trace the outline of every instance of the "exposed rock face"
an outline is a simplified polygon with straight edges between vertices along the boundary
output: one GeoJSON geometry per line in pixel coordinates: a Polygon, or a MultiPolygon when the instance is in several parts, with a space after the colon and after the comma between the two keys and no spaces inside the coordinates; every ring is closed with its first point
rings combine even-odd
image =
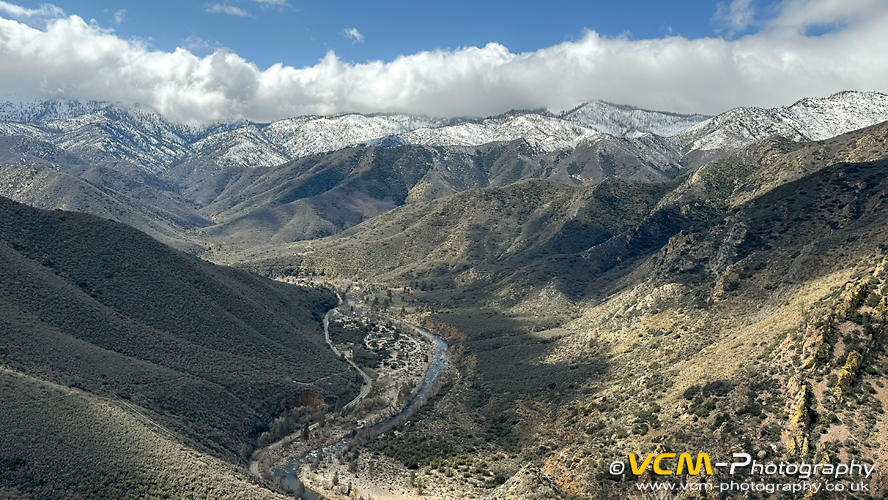
{"type": "Polygon", "coordinates": [[[810,390],[807,385],[803,385],[796,395],[795,401],[793,405],[793,412],[789,420],[787,432],[789,436],[787,444],[787,449],[791,455],[803,456],[807,454],[809,445],[807,434],[810,423],[810,410],[809,406],[810,390]]]}
{"type": "Polygon", "coordinates": [[[860,368],[861,356],[855,351],[851,351],[848,356],[845,364],[839,374],[835,392],[839,400],[841,401],[844,395],[850,388],[857,376],[857,374],[860,368]]]}
{"type": "Polygon", "coordinates": [[[871,288],[870,283],[866,280],[856,285],[848,284],[842,294],[841,298],[842,302],[837,309],[837,314],[845,319],[849,313],[855,311],[865,300],[871,288]]]}

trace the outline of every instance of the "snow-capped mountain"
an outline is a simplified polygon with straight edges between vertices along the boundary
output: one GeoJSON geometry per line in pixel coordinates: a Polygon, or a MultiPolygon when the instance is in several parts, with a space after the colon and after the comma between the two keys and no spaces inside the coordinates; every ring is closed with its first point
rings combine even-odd
{"type": "Polygon", "coordinates": [[[0,104],[0,194],[50,208],[71,208],[128,222],[170,242],[187,240],[183,232],[210,225],[229,238],[255,238],[260,233],[287,241],[332,234],[404,203],[429,201],[461,191],[537,178],[572,185],[596,184],[609,177],[646,182],[669,180],[776,133],[797,141],[827,138],[888,120],[888,95],[874,92],[843,92],[824,98],[808,98],[784,108],[737,108],[714,117],[652,111],[594,101],[559,115],[543,111],[517,111],[482,119],[435,119],[405,115],[365,115],[305,116],[265,123],[234,121],[196,128],[171,123],[153,110],[104,102],[50,101],[31,104],[0,104]]]}
{"type": "Polygon", "coordinates": [[[795,141],[821,140],[888,120],[888,95],[877,92],[858,92],[846,91],[823,98],[805,98],[788,107],[766,109],[754,107],[736,108],[695,125],[674,136],[673,140],[683,156],[696,154],[708,159],[717,156],[721,156],[773,135],[780,135],[795,141]]]}
{"type": "Polygon", "coordinates": [[[616,136],[633,138],[648,134],[670,137],[709,118],[707,115],[695,114],[689,115],[657,111],[651,111],[631,106],[614,104],[603,101],[594,100],[561,114],[560,118],[576,122],[600,132],[616,136]]]}
{"type": "Polygon", "coordinates": [[[30,136],[48,141],[91,162],[126,161],[152,173],[160,172],[188,152],[188,147],[198,136],[199,130],[167,121],[154,111],[138,106],[128,106],[107,102],[88,102],[57,100],[28,104],[15,104],[7,103],[0,105],[0,118],[6,122],[0,129],[4,135],[26,135],[21,127],[33,127],[33,132],[30,136]]]}
{"type": "MultiPolygon", "coordinates": [[[[310,155],[363,145],[412,145],[476,147],[484,144],[522,139],[540,154],[572,150],[581,145],[600,141],[625,140],[634,141],[648,135],[666,137],[672,151],[663,150],[663,141],[653,141],[659,149],[651,152],[660,168],[669,163],[693,167],[777,133],[794,140],[813,140],[833,136],[888,119],[888,96],[875,92],[842,92],[826,98],[806,98],[788,107],[768,109],[750,107],[737,108],[714,117],[668,113],[593,101],[557,116],[544,112],[515,112],[479,120],[445,120],[405,115],[368,115],[304,116],[262,124],[247,121],[229,122],[198,128],[171,123],[155,112],[137,105],[127,106],[106,102],[50,101],[27,104],[0,104],[0,136],[20,135],[44,140],[92,162],[125,161],[152,174],[160,174],[178,164],[189,163],[189,171],[236,167],[268,167],[310,155]]],[[[641,161],[647,161],[643,142],[630,148],[639,151],[641,161]]]]}

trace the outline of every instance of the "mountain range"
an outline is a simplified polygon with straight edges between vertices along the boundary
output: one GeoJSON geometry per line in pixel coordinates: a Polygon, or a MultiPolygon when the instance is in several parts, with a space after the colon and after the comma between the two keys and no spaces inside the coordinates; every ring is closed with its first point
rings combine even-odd
{"type": "Polygon", "coordinates": [[[126,222],[180,248],[199,252],[215,243],[238,244],[257,240],[287,242],[334,234],[400,205],[428,201],[474,188],[505,185],[527,179],[546,179],[568,185],[592,185],[610,177],[651,182],[671,179],[773,134],[799,141],[824,139],[888,119],[888,95],[872,92],[844,92],[825,98],[806,98],[784,109],[738,108],[714,117],[658,112],[594,101],[557,115],[543,111],[518,111],[483,119],[437,119],[400,115],[368,115],[306,116],[263,124],[240,121],[194,127],[172,124],[150,109],[103,102],[48,101],[30,104],[0,104],[0,194],[40,207],[74,209],[126,222]]]}

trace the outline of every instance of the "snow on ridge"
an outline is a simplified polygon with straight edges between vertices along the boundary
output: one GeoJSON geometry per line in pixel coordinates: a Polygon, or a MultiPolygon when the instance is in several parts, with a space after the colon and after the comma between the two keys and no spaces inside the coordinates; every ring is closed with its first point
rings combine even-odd
{"type": "Polygon", "coordinates": [[[206,160],[219,166],[236,167],[270,166],[313,154],[329,152],[352,146],[414,144],[432,146],[477,146],[494,142],[525,140],[536,150],[546,152],[565,150],[607,134],[632,141],[650,136],[668,137],[668,143],[684,154],[693,151],[726,151],[740,148],[776,133],[797,141],[822,139],[888,120],[888,94],[848,91],[821,98],[804,98],[789,106],[769,109],[750,107],[733,109],[714,117],[654,111],[593,100],[558,116],[546,112],[516,111],[482,119],[440,119],[394,114],[343,114],[331,116],[301,116],[264,124],[247,121],[223,122],[199,128],[170,123],[153,110],[136,105],[123,105],[102,101],[78,101],[58,100],[20,104],[0,103],[0,135],[27,135],[54,143],[88,159],[113,157],[131,161],[150,172],[160,172],[179,161],[206,160]]]}
{"type": "Polygon", "coordinates": [[[577,122],[601,132],[620,137],[634,138],[647,134],[653,134],[666,137],[675,135],[690,127],[710,118],[706,115],[696,114],[681,114],[669,112],[647,110],[630,106],[614,104],[598,100],[594,100],[561,114],[561,118],[577,122]]]}
{"type": "Polygon", "coordinates": [[[538,114],[521,114],[486,119],[479,122],[471,121],[436,128],[426,127],[399,136],[408,143],[432,146],[478,146],[490,143],[525,139],[532,147],[548,152],[573,148],[585,141],[597,137],[600,133],[592,129],[570,121],[538,114]]]}
{"type": "Polygon", "coordinates": [[[252,123],[244,123],[239,127],[214,133],[197,141],[190,146],[190,157],[197,158],[212,159],[219,167],[268,167],[281,164],[291,159],[267,138],[262,128],[252,123]]]}
{"type": "Polygon", "coordinates": [[[684,151],[697,150],[706,151],[737,149],[776,134],[798,141],[821,140],[888,120],[888,95],[876,92],[845,91],[823,98],[805,98],[788,107],[771,108],[745,107],[735,108],[691,127],[674,137],[684,151]]]}
{"type": "Polygon", "coordinates": [[[361,145],[376,140],[391,136],[396,136],[422,127],[435,126],[442,121],[406,115],[376,115],[347,114],[328,117],[320,116],[297,117],[273,122],[266,127],[266,134],[272,142],[276,143],[294,158],[341,149],[345,147],[361,145]]]}

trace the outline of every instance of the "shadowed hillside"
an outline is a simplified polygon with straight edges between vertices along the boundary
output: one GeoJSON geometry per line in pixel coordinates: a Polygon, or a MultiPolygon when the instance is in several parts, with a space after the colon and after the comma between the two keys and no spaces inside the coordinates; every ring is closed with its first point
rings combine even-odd
{"type": "MultiPolygon", "coordinates": [[[[90,402],[116,401],[166,429],[181,443],[230,461],[248,459],[259,435],[279,413],[293,407],[301,394],[310,390],[321,394],[331,406],[342,404],[356,394],[360,383],[346,364],[336,358],[325,345],[320,320],[338,300],[331,292],[273,282],[237,270],[215,266],[165,246],[126,225],[79,213],[37,210],[0,197],[0,331],[0,361],[8,369],[34,378],[31,384],[54,384],[79,389],[90,402]]],[[[20,450],[3,446],[3,460],[18,460],[16,453],[41,455],[26,445],[43,446],[54,435],[36,426],[30,430],[33,439],[20,450]]],[[[70,419],[70,415],[38,412],[16,416],[16,421],[45,422],[47,428],[59,429],[56,419],[70,419]]],[[[90,439],[87,434],[74,435],[71,443],[90,439]]],[[[22,408],[2,406],[4,412],[22,408]]],[[[4,396],[19,398],[14,390],[4,396]]]]}

